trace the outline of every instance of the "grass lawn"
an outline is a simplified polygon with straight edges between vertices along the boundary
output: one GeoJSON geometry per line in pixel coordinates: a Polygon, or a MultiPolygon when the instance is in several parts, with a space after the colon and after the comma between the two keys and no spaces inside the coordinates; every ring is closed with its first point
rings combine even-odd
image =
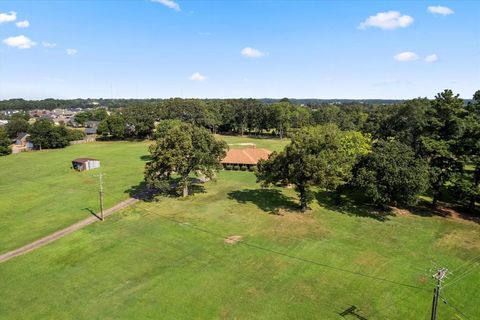
{"type": "MultiPolygon", "coordinates": [[[[106,174],[104,178],[104,186],[107,193],[104,204],[107,208],[124,199],[129,198],[129,189],[134,186],[138,186],[143,179],[144,164],[147,159],[149,142],[98,142],[70,146],[65,149],[23,153],[0,158],[0,235],[0,253],[22,246],[91,215],[90,211],[99,212],[98,193],[98,175],[101,171],[106,174]],[[93,157],[101,160],[101,169],[78,173],[71,169],[71,160],[80,157],[93,157]]],[[[225,136],[215,135],[219,139],[223,139],[230,143],[255,143],[260,147],[279,150],[288,143],[288,140],[225,136]]]]}
{"type": "MultiPolygon", "coordinates": [[[[105,223],[98,223],[31,253],[0,264],[0,307],[2,319],[341,319],[339,313],[353,305],[358,308],[358,314],[368,319],[429,319],[433,283],[430,268],[444,266],[456,271],[445,283],[453,283],[443,291],[450,303],[474,320],[480,316],[480,298],[478,294],[479,272],[474,272],[456,282],[468,265],[463,264],[480,253],[480,226],[472,222],[407,214],[389,217],[384,222],[366,216],[350,208],[325,207],[315,202],[308,214],[303,215],[290,211],[296,206],[293,190],[260,189],[252,173],[225,171],[219,174],[218,181],[205,184],[206,191],[184,199],[160,197],[157,202],[143,202],[111,217],[105,223]],[[243,242],[225,245],[223,238],[232,235],[243,236],[243,242]],[[271,214],[279,207],[283,215],[271,214]],[[392,281],[380,281],[376,277],[392,281]]],[[[441,302],[438,319],[466,319],[452,308],[441,302]]],[[[347,315],[344,319],[358,319],[347,315]]]]}
{"type": "Polygon", "coordinates": [[[286,139],[270,138],[251,136],[236,136],[220,135],[216,135],[217,139],[221,139],[225,141],[230,144],[229,148],[242,148],[246,147],[238,144],[245,143],[253,143],[257,145],[255,147],[268,149],[272,151],[280,151],[289,143],[289,139],[285,138],[286,139]]]}
{"type": "Polygon", "coordinates": [[[36,152],[21,153],[0,158],[0,235],[0,253],[19,247],[91,215],[89,211],[98,212],[99,208],[98,197],[98,179],[97,175],[101,172],[105,173],[104,182],[105,190],[118,198],[105,197],[105,207],[110,207],[120,201],[116,198],[125,199],[129,197],[127,190],[141,181],[145,162],[141,157],[148,154],[147,143],[131,142],[97,142],[93,143],[75,145],[59,150],[47,150],[36,152]],[[71,169],[71,160],[79,157],[93,157],[101,160],[101,168],[83,172],[77,172],[71,169]]]}

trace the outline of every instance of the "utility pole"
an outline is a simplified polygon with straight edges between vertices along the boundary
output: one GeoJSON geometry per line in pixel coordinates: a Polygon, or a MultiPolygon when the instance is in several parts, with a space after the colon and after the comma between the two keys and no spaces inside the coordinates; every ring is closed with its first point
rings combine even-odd
{"type": "Polygon", "coordinates": [[[103,179],[104,173],[99,173],[101,174],[97,175],[99,178],[100,191],[99,192],[100,206],[101,218],[100,216],[101,221],[104,221],[104,217],[103,202],[103,194],[104,196],[103,187],[103,179]]]}
{"type": "Polygon", "coordinates": [[[432,306],[431,320],[437,320],[437,316],[438,302],[440,294],[442,280],[445,278],[448,271],[449,270],[445,268],[441,268],[437,270],[437,271],[432,277],[436,279],[437,279],[437,283],[434,289],[434,293],[433,297],[432,306]]]}

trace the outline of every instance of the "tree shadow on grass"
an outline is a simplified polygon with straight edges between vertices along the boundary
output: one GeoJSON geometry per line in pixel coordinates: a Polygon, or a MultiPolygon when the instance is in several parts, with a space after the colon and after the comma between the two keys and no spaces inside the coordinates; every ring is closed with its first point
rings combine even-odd
{"type": "Polygon", "coordinates": [[[235,200],[240,203],[246,203],[250,202],[256,205],[260,209],[270,214],[280,214],[279,210],[282,209],[289,211],[299,211],[299,205],[294,201],[292,197],[285,196],[280,190],[274,189],[247,189],[243,190],[232,191],[228,193],[228,198],[235,200]]]}
{"type": "Polygon", "coordinates": [[[336,211],[344,214],[370,218],[383,222],[387,221],[392,214],[392,211],[388,208],[375,208],[371,205],[365,204],[365,200],[362,196],[351,191],[347,191],[343,192],[339,195],[333,192],[325,191],[318,191],[315,195],[316,200],[318,201],[320,205],[332,211],[336,211]]]}
{"type": "Polygon", "coordinates": [[[463,206],[459,205],[455,205],[443,203],[439,204],[437,207],[433,207],[430,202],[423,200],[415,206],[411,206],[402,208],[408,210],[412,214],[419,216],[426,217],[430,217],[437,216],[445,218],[449,218],[466,220],[474,222],[480,225],[480,217],[478,211],[473,213],[463,206]]]}
{"type": "Polygon", "coordinates": [[[149,161],[151,160],[151,156],[149,155],[143,155],[139,157],[141,158],[140,159],[143,161],[149,161]]]}
{"type": "MultiPolygon", "coordinates": [[[[133,198],[141,200],[147,202],[154,202],[158,201],[157,196],[161,195],[167,197],[181,197],[181,191],[179,187],[180,178],[172,178],[162,186],[158,188],[149,188],[145,181],[140,182],[139,184],[131,187],[125,191],[127,193],[133,198]]],[[[205,193],[206,191],[204,186],[204,182],[196,178],[190,178],[189,196],[194,195],[198,193],[205,193]]]]}

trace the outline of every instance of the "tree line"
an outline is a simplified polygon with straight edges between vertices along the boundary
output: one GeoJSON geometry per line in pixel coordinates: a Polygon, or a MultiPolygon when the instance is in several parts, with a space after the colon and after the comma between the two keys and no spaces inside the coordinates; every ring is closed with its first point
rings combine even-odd
{"type": "MultiPolygon", "coordinates": [[[[467,103],[449,89],[436,95],[434,99],[419,98],[388,105],[355,104],[339,105],[297,105],[287,99],[267,104],[255,99],[233,99],[201,100],[195,99],[135,100],[127,106],[116,108],[109,116],[102,112],[98,131],[103,137],[112,139],[145,138],[159,139],[159,130],[169,131],[168,127],[159,128],[158,124],[166,120],[182,123],[214,133],[265,135],[292,138],[292,143],[285,149],[258,167],[259,180],[266,184],[281,184],[290,181],[299,191],[303,209],[307,207],[311,186],[318,186],[332,191],[334,195],[341,193],[341,188],[360,188],[370,200],[377,204],[413,204],[419,195],[428,192],[434,205],[449,196],[474,208],[479,196],[480,172],[480,90],[475,93],[472,100],[467,103]],[[290,170],[296,166],[300,170],[290,170]]],[[[11,138],[20,130],[30,132],[33,140],[45,147],[61,147],[68,144],[66,127],[55,127],[42,120],[31,126],[17,119],[6,126],[6,133],[0,132],[0,141],[6,141],[5,134],[11,138]]],[[[87,118],[98,116],[94,114],[87,114],[87,118]]]]}
{"type": "MultiPolygon", "coordinates": [[[[449,89],[435,95],[433,100],[419,98],[407,101],[399,105],[378,107],[370,106],[353,106],[347,107],[331,106],[315,109],[292,105],[288,100],[266,106],[254,100],[245,100],[235,105],[224,101],[213,104],[205,104],[194,101],[173,100],[159,109],[163,119],[175,119],[170,124],[177,122],[175,126],[186,123],[194,127],[203,127],[212,133],[220,131],[241,134],[267,134],[290,137],[291,143],[281,152],[272,154],[269,159],[258,163],[257,178],[264,185],[293,185],[298,193],[302,211],[306,210],[312,198],[311,187],[317,187],[331,191],[333,197],[338,200],[345,189],[359,189],[370,202],[380,206],[391,205],[414,205],[421,195],[430,195],[434,206],[441,200],[453,200],[465,204],[473,211],[480,195],[480,91],[476,92],[472,101],[467,104],[449,89]],[[184,104],[192,104],[187,108],[184,104]]],[[[153,155],[155,159],[169,153],[167,145],[173,148],[176,144],[167,144],[164,140],[172,130],[162,122],[160,139],[153,155]]],[[[150,162],[147,179],[153,185],[156,178],[161,179],[170,175],[157,170],[155,162],[150,162]]],[[[128,114],[112,115],[117,121],[120,117],[128,123],[128,114]]],[[[143,112],[153,115],[156,111],[146,107],[143,112]]],[[[154,128],[152,123],[142,129],[154,128]]],[[[179,150],[177,156],[184,161],[179,150]]],[[[136,129],[133,124],[132,133],[136,129]]]]}
{"type": "Polygon", "coordinates": [[[49,119],[39,119],[32,124],[29,123],[28,116],[20,114],[15,114],[4,127],[0,127],[0,155],[7,155],[11,153],[11,145],[14,141],[19,133],[26,133],[30,135],[28,139],[36,149],[46,149],[63,148],[69,145],[71,141],[80,140],[85,138],[85,133],[82,131],[69,128],[64,125],[55,125],[53,121],[49,119]]]}

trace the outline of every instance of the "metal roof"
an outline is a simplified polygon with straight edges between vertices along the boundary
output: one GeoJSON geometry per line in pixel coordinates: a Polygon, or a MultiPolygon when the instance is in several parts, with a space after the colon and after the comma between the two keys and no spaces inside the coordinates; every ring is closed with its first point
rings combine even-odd
{"type": "Polygon", "coordinates": [[[74,162],[78,162],[82,163],[90,161],[99,161],[98,159],[90,158],[78,158],[71,161],[74,162]]]}

